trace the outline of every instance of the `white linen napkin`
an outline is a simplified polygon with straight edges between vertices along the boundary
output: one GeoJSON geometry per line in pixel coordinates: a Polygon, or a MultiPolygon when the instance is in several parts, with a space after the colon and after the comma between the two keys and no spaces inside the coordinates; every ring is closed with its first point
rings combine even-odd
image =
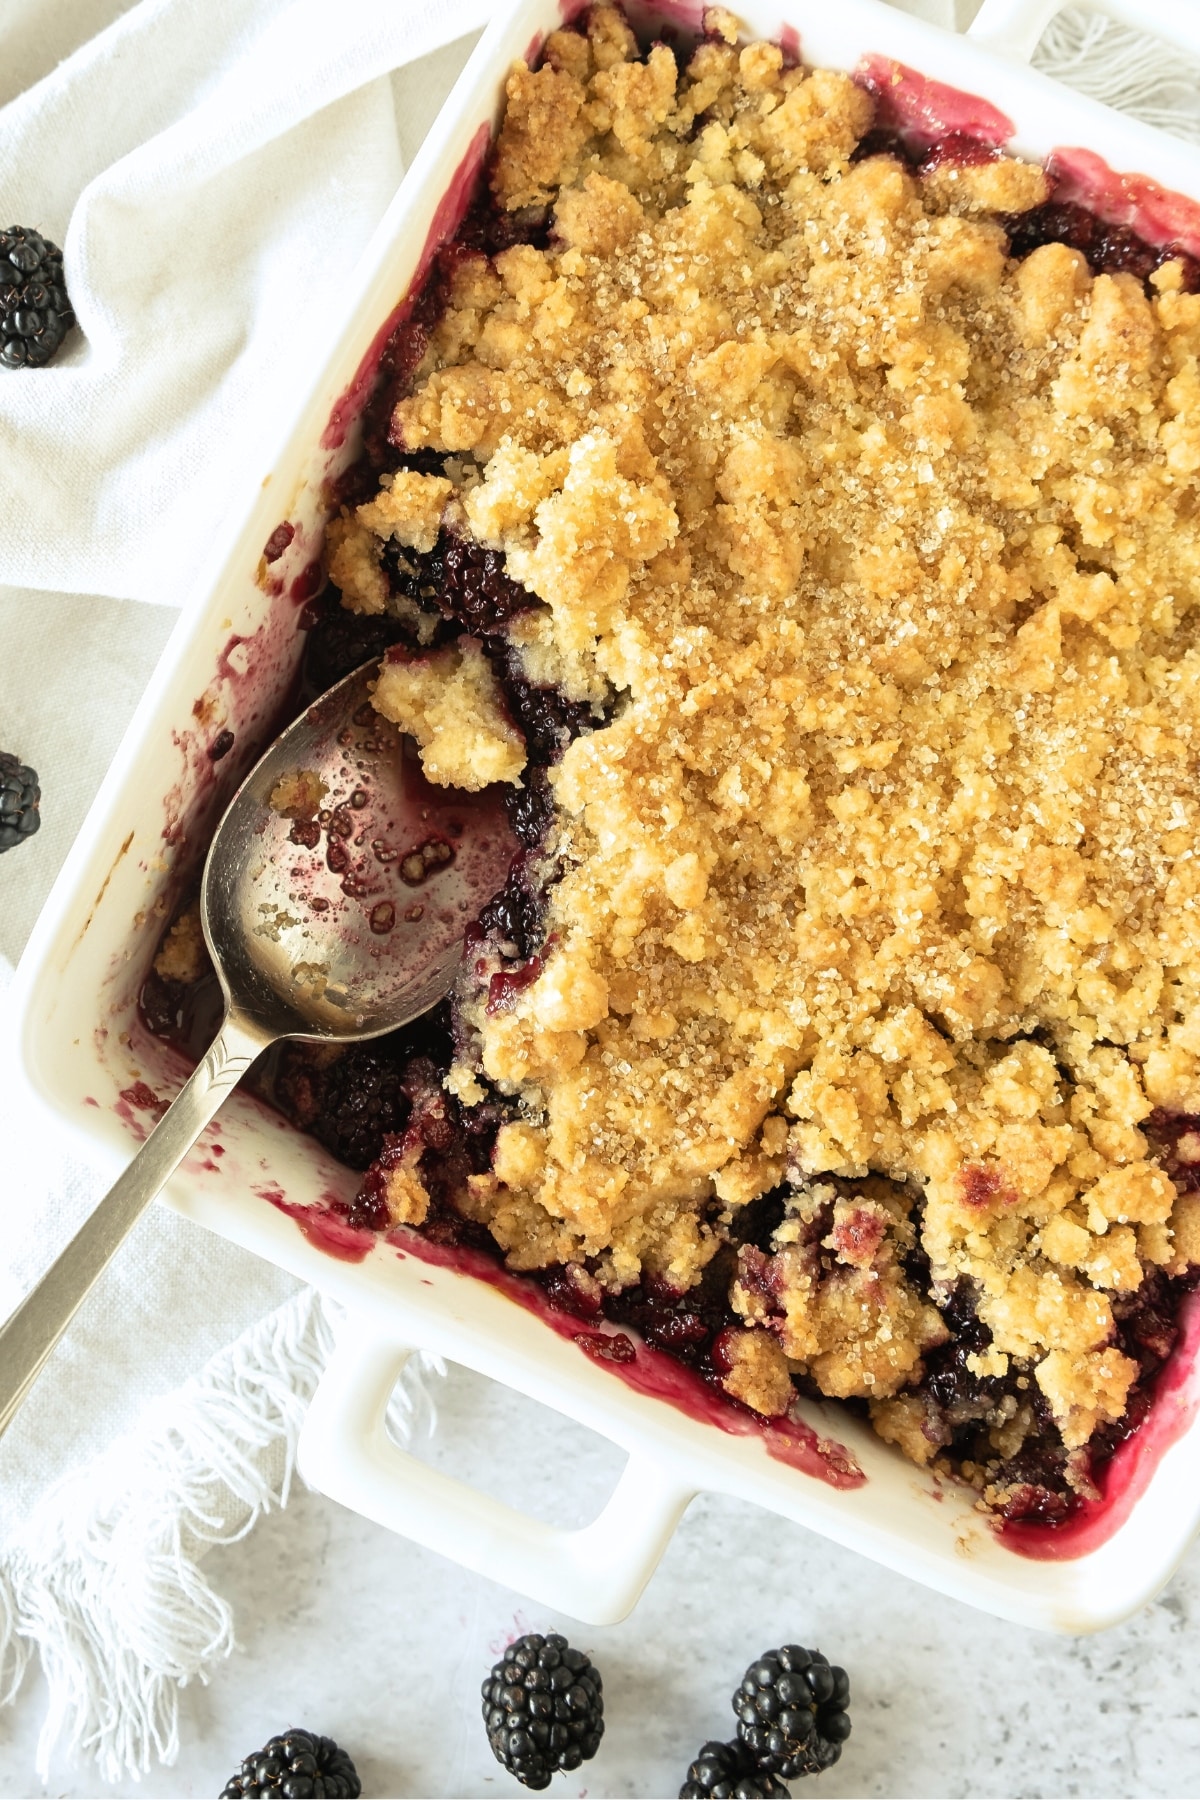
{"type": "MultiPolygon", "coordinates": [[[[19,223],[34,223],[64,249],[67,284],[81,328],[49,369],[11,374],[0,391],[0,459],[8,507],[0,554],[0,583],[179,604],[191,564],[188,545],[229,506],[256,439],[280,405],[403,173],[403,141],[390,72],[479,27],[487,11],[481,0],[279,0],[142,0],[6,107],[0,117],[0,209],[19,223]]],[[[406,83],[399,104],[410,109],[422,84],[406,83]]],[[[21,0],[20,10],[45,15],[53,6],[21,0]]]]}
{"type": "MultiPolygon", "coordinates": [[[[467,52],[460,39],[483,21],[486,0],[138,0],[6,0],[0,11],[0,224],[33,224],[65,247],[68,284],[83,328],[49,369],[0,373],[0,742],[39,768],[45,793],[43,831],[0,862],[0,1011],[5,967],[15,959],[163,644],[191,564],[190,547],[237,494],[260,432],[337,310],[341,288],[467,52]]],[[[233,1620],[199,1566],[206,1545],[246,1533],[266,1507],[285,1501],[299,1421],[330,1344],[331,1322],[317,1298],[280,1272],[157,1207],[146,1218],[86,1304],[0,1448],[0,1699],[14,1696],[30,1652],[39,1653],[50,1689],[40,1766],[56,1746],[85,1748],[108,1780],[175,1758],[178,1690],[232,1648],[233,1620]]],[[[26,1292],[97,1196],[101,1180],[20,1108],[0,1044],[0,1317],[26,1292]]],[[[1066,13],[1050,28],[1037,62],[1098,96],[1200,140],[1200,86],[1181,58],[1085,15],[1066,13]]],[[[901,0],[928,19],[961,26],[971,0],[901,0]]],[[[399,1399],[401,1429],[422,1416],[420,1387],[399,1399]]]]}

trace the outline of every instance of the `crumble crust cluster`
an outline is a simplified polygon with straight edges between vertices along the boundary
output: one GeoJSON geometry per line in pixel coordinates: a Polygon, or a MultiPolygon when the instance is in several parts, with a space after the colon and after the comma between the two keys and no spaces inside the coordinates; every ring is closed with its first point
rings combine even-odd
{"type": "Polygon", "coordinates": [[[187,907],[174,922],[164,936],[154,960],[154,972],[163,980],[189,987],[199,981],[210,965],[201,922],[199,904],[187,907]]]}
{"type": "Polygon", "coordinates": [[[315,819],[328,791],[325,783],[314,770],[299,770],[286,773],[278,779],[268,798],[268,804],[274,812],[298,822],[306,822],[315,819]]]}
{"type": "Polygon", "coordinates": [[[401,646],[393,646],[373,688],[373,704],[378,711],[416,739],[424,772],[432,783],[476,792],[497,781],[517,783],[526,760],[524,738],[504,713],[500,690],[479,642],[468,637],[421,656],[412,656],[401,646]]]}
{"type": "MultiPolygon", "coordinates": [[[[998,220],[1047,198],[1041,170],[1006,158],[914,176],[889,155],[850,159],[872,122],[872,99],[843,74],[790,68],[774,45],[736,46],[736,21],[718,12],[685,69],[661,43],[643,59],[620,13],[601,7],[546,42],[543,67],[513,67],[492,186],[507,209],[553,206],[550,244],[459,260],[447,310],[391,427],[398,446],[446,456],[443,476],[403,470],[331,529],[329,569],[353,611],[387,609],[386,543],[429,548],[444,529],[504,552],[508,573],[542,603],[506,628],[531,677],[580,700],[616,696],[610,722],[573,742],[551,775],[563,876],[552,890],[540,974],[498,1008],[467,996],[478,1052],[455,1066],[449,1085],[469,1102],[483,1077],[522,1103],[463,1200],[520,1269],[584,1261],[612,1288],[648,1272],[689,1288],[755,1198],[790,1180],[788,1210],[768,1252],[743,1247],[732,1299],[748,1330],[728,1354],[730,1390],[763,1412],[779,1411],[790,1373],[810,1374],[827,1394],[867,1398],[879,1432],[925,1462],[940,1442],[915,1381],[947,1330],[930,1297],[969,1279],[993,1342],[970,1365],[981,1378],[1027,1369],[1071,1450],[1122,1413],[1138,1365],[1113,1345],[1113,1298],[1200,1260],[1200,1194],[1177,1194],[1142,1130],[1153,1109],[1200,1112],[1200,941],[1196,761],[1200,746],[1200,303],[1167,263],[1149,300],[1131,276],[1092,276],[1082,255],[1053,243],[1014,263],[998,220]],[[909,1275],[914,1250],[928,1258],[929,1283],[909,1275]]],[[[521,780],[522,753],[475,642],[387,663],[376,703],[418,736],[433,781],[521,780]]],[[[1034,1414],[1010,1395],[993,1422],[997,1455],[1013,1454],[1034,1414]]]]}

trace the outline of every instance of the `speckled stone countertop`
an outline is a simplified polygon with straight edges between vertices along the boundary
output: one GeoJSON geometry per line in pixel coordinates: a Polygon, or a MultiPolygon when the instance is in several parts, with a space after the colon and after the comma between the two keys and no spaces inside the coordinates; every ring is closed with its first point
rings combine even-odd
{"type": "MultiPolygon", "coordinates": [[[[235,1609],[240,1648],[208,1687],[185,1692],[177,1767],[109,1790],[89,1771],[56,1766],[45,1790],[33,1772],[42,1694],[34,1681],[15,1711],[0,1716],[0,1796],[217,1795],[243,1755],[292,1722],[332,1734],[356,1755],[366,1796],[504,1796],[524,1792],[491,1758],[480,1717],[479,1682],[513,1630],[561,1628],[596,1659],[605,1681],[607,1731],[597,1758],[574,1776],[556,1776],[550,1795],[673,1796],[703,1739],[731,1735],[730,1695],[750,1659],[784,1640],[817,1646],[851,1673],[854,1730],[840,1763],[817,1782],[795,1784],[796,1796],[1200,1796],[1200,1544],[1159,1599],[1126,1624],[1093,1639],[1056,1638],[998,1622],[940,1597],[755,1507],[712,1497],[694,1502],[636,1612],[620,1625],[595,1630],[552,1615],[314,1495],[303,1493],[240,1544],[211,1553],[205,1568],[235,1609]]],[[[597,1511],[620,1469],[621,1453],[582,1428],[471,1374],[455,1370],[438,1389],[442,1422],[424,1457],[561,1525],[581,1524],[597,1511]]]]}

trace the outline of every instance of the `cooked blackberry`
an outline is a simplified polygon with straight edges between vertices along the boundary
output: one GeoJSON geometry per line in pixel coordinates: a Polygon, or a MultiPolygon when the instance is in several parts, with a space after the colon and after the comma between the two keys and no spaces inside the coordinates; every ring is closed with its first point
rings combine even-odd
{"type": "Polygon", "coordinates": [[[1046,243],[1059,242],[1083,253],[1094,273],[1130,273],[1145,284],[1151,274],[1167,260],[1178,259],[1182,265],[1182,284],[1185,291],[1194,293],[1200,285],[1200,263],[1174,243],[1156,248],[1126,225],[1107,221],[1077,203],[1052,199],[1021,214],[998,215],[998,220],[1009,232],[1011,257],[1020,259],[1046,243]]]}
{"type": "Polygon", "coordinates": [[[510,212],[494,198],[489,189],[485,189],[474,202],[459,230],[459,239],[463,244],[491,257],[517,244],[529,244],[541,249],[546,248],[552,232],[551,207],[544,205],[531,205],[510,212]]]}
{"type": "Polygon", "coordinates": [[[510,826],[519,842],[527,849],[541,848],[548,836],[554,817],[554,801],[544,769],[535,766],[526,771],[523,788],[511,790],[505,797],[506,810],[510,826]]]}
{"type": "Polygon", "coordinates": [[[1156,1108],[1141,1127],[1150,1140],[1153,1153],[1180,1192],[1194,1192],[1200,1189],[1200,1115],[1179,1113],[1156,1108]]]}
{"type": "Polygon", "coordinates": [[[15,226],[0,232],[0,364],[10,368],[33,367],[49,363],[75,321],[64,283],[62,252],[33,229],[15,226]]]}
{"type": "Polygon", "coordinates": [[[752,1246],[767,1254],[771,1253],[773,1236],[784,1220],[789,1186],[782,1183],[737,1209],[729,1237],[735,1245],[743,1244],[752,1246]]]}
{"type": "Polygon", "coordinates": [[[505,554],[446,533],[439,547],[444,572],[441,592],[436,596],[439,607],[448,615],[463,623],[469,631],[482,635],[499,630],[513,617],[536,603],[535,596],[505,573],[505,554]]]}
{"type": "Polygon", "coordinates": [[[820,1652],[795,1645],[787,1645],[765,1654],[750,1665],[733,1700],[740,1741],[759,1769],[787,1780],[823,1771],[839,1759],[843,1742],[850,1736],[849,1683],[845,1670],[830,1664],[820,1652]]]}
{"type": "Polygon", "coordinates": [[[402,625],[390,617],[351,613],[342,607],[339,593],[333,590],[314,603],[306,622],[311,619],[303,662],[302,685],[305,696],[316,697],[371,658],[383,656],[387,649],[403,637],[402,625]]]}
{"type": "Polygon", "coordinates": [[[36,772],[10,753],[0,752],[0,853],[11,849],[36,833],[40,825],[40,791],[36,772]]]}
{"type": "Polygon", "coordinates": [[[965,1278],[959,1280],[938,1307],[951,1334],[946,1343],[931,1350],[926,1357],[923,1387],[948,1416],[948,1423],[954,1430],[971,1420],[984,1419],[994,1407],[1004,1388],[1004,1383],[996,1377],[980,1377],[971,1370],[968,1359],[987,1350],[992,1342],[992,1334],[977,1314],[978,1296],[972,1283],[965,1278]]]}
{"type": "Polygon", "coordinates": [[[501,631],[515,615],[537,604],[537,597],[506,574],[504,554],[443,530],[433,550],[423,554],[403,549],[393,543],[384,548],[383,563],[397,591],[426,608],[433,607],[480,638],[501,631]]]}
{"type": "Polygon", "coordinates": [[[649,1342],[668,1351],[681,1360],[705,1370],[710,1367],[707,1355],[715,1338],[730,1322],[728,1292],[731,1274],[727,1260],[719,1253],[698,1285],[681,1293],[669,1281],[644,1273],[640,1281],[612,1297],[605,1310],[610,1318],[633,1327],[649,1342]]]}
{"type": "Polygon", "coordinates": [[[680,1790],[679,1800],[761,1800],[777,1800],[788,1795],[788,1789],[770,1772],[757,1770],[753,1760],[738,1739],[728,1743],[713,1740],[704,1744],[695,1760],[689,1766],[685,1781],[680,1790]]]}
{"type": "Polygon", "coordinates": [[[356,1800],[363,1790],[355,1766],[348,1753],[329,1738],[294,1728],[270,1739],[263,1749],[244,1759],[240,1771],[229,1779],[222,1793],[222,1800],[248,1800],[252,1797],[312,1796],[316,1800],[356,1800]]]}
{"type": "MultiPolygon", "coordinates": [[[[1007,1498],[997,1509],[1000,1517],[1009,1523],[1045,1526],[1058,1526],[1065,1522],[1073,1510],[1073,1495],[1060,1468],[1052,1469],[1047,1480],[1018,1480],[1022,1464],[1031,1460],[1023,1454],[1001,1465],[1000,1473],[1005,1483],[1011,1483],[1007,1498]]],[[[1045,1460],[1040,1453],[1040,1447],[1035,1445],[1031,1456],[1039,1466],[1045,1460]]]]}
{"type": "Polygon", "coordinates": [[[518,653],[508,647],[497,669],[514,721],[524,735],[531,760],[540,765],[557,761],[569,744],[585,730],[593,729],[599,722],[589,701],[572,701],[556,689],[531,683],[523,673],[518,653]]]}
{"type": "Polygon", "coordinates": [[[479,926],[486,935],[512,948],[504,952],[525,961],[533,955],[543,941],[546,895],[531,878],[524,857],[516,857],[504,888],[485,906],[479,917],[479,926]]]}
{"type": "Polygon", "coordinates": [[[395,1062],[370,1045],[353,1047],[324,1072],[316,1111],[309,1128],[338,1160],[355,1169],[364,1170],[380,1155],[386,1135],[401,1130],[408,1118],[409,1103],[401,1088],[399,1070],[395,1062]]]}
{"type": "Polygon", "coordinates": [[[1147,1268],[1136,1290],[1114,1294],[1112,1301],[1116,1341],[1121,1350],[1139,1362],[1139,1379],[1145,1381],[1153,1378],[1171,1354],[1179,1336],[1178,1312],[1183,1284],[1171,1282],[1160,1268],[1147,1268]]]}
{"type": "Polygon", "coordinates": [[[601,1677],[586,1655],[570,1647],[564,1636],[528,1634],[512,1643],[482,1685],[483,1714],[489,1742],[496,1759],[527,1787],[544,1790],[556,1770],[572,1770],[595,1755],[604,1731],[601,1677]]]}
{"type": "Polygon", "coordinates": [[[340,1142],[362,1151],[372,1134],[399,1131],[410,1124],[410,1102],[427,1087],[429,1068],[447,1069],[454,1054],[450,1004],[444,1001],[403,1028],[344,1052],[331,1046],[292,1042],[281,1047],[271,1085],[273,1101],[292,1122],[319,1137],[338,1155],[340,1142]]]}

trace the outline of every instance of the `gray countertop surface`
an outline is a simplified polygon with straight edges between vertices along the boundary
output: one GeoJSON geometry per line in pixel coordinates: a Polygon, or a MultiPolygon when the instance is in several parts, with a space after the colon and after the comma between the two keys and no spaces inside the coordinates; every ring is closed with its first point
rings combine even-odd
{"type": "MultiPolygon", "coordinates": [[[[55,1764],[45,1790],[33,1771],[43,1692],[33,1680],[14,1711],[0,1716],[0,1795],[216,1795],[244,1755],[293,1722],[333,1735],[353,1752],[368,1796],[503,1796],[525,1791],[492,1760],[481,1721],[479,1683],[514,1632],[558,1628],[594,1656],[604,1678],[608,1727],[597,1758],[574,1776],[556,1776],[550,1794],[602,1796],[676,1795],[688,1762],[707,1737],[732,1735],[730,1696],[749,1660],[781,1642],[800,1641],[843,1663],[851,1674],[853,1734],[836,1768],[792,1791],[826,1796],[1200,1796],[1199,1545],[1158,1599],[1127,1623],[1094,1638],[1057,1638],[991,1620],[750,1505],[705,1496],[693,1503],[636,1611],[616,1627],[580,1627],[405,1541],[303,1489],[240,1544],[212,1551],[204,1567],[235,1610],[239,1648],[208,1686],[185,1691],[177,1766],[108,1789],[87,1769],[55,1764]]],[[[437,1389],[441,1423],[420,1454],[512,1503],[566,1526],[595,1514],[619,1472],[622,1453],[581,1427],[474,1375],[455,1369],[437,1389]]]]}

